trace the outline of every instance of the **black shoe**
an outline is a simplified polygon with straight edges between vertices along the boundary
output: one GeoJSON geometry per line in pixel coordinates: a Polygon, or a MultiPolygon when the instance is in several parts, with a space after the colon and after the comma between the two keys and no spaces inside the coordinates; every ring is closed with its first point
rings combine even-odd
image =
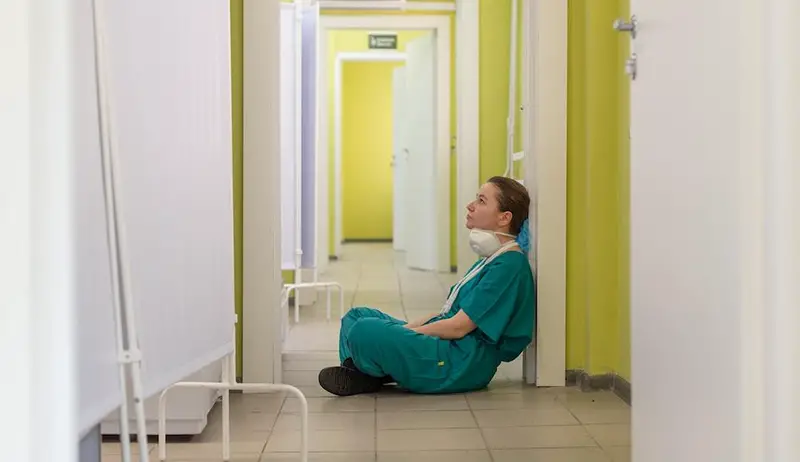
{"type": "Polygon", "coordinates": [[[380,391],[383,386],[383,379],[370,376],[354,368],[343,366],[336,366],[322,369],[319,374],[319,383],[321,387],[330,393],[339,396],[349,396],[367,393],[374,393],[380,391]]]}
{"type": "MultiPolygon", "coordinates": [[[[343,367],[351,369],[358,371],[358,369],[351,358],[346,358],[342,364],[343,367]]],[[[390,376],[385,376],[380,379],[383,385],[391,384],[397,382],[390,376]]]]}

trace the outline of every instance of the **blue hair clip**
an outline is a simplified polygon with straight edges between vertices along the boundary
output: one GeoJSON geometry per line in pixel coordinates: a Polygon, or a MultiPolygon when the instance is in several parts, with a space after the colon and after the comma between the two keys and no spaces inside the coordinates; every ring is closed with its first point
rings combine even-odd
{"type": "Polygon", "coordinates": [[[529,222],[527,218],[523,223],[520,231],[518,237],[517,235],[516,241],[520,247],[521,250],[526,254],[528,254],[530,247],[530,239],[529,222]]]}

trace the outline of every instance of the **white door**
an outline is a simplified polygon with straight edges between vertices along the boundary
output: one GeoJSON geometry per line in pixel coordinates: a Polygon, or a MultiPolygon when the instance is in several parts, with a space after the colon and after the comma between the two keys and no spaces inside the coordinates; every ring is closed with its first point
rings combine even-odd
{"type": "Polygon", "coordinates": [[[748,221],[760,219],[744,212],[747,202],[758,199],[743,193],[757,177],[744,167],[756,153],[745,142],[759,123],[759,111],[748,107],[748,94],[758,82],[759,64],[750,60],[760,26],[757,18],[748,18],[741,4],[725,0],[631,0],[631,11],[637,18],[636,35],[631,41],[631,50],[636,56],[636,77],[631,83],[631,140],[630,173],[632,380],[635,388],[632,410],[633,460],[637,462],[767,460],[742,458],[740,443],[751,438],[742,431],[755,421],[743,406],[742,394],[750,376],[759,376],[763,372],[744,368],[746,337],[756,334],[743,318],[750,280],[746,254],[748,221]]]}
{"type": "Polygon", "coordinates": [[[405,127],[406,119],[404,102],[406,95],[406,72],[405,67],[396,67],[393,73],[393,154],[392,162],[393,170],[393,248],[398,251],[405,251],[405,221],[406,169],[407,155],[405,139],[406,135],[405,127]]]}
{"type": "Polygon", "coordinates": [[[439,233],[450,232],[446,229],[437,229],[436,164],[436,133],[437,127],[435,99],[436,94],[435,57],[435,38],[432,32],[407,43],[405,116],[407,133],[406,140],[408,152],[405,194],[406,226],[406,262],[408,267],[425,270],[436,270],[438,261],[437,237],[439,233]]]}

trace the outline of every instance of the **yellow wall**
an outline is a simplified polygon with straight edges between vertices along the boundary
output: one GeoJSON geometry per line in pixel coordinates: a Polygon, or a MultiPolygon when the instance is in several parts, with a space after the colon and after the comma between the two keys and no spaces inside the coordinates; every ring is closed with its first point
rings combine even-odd
{"type": "MultiPolygon", "coordinates": [[[[480,50],[479,78],[480,82],[480,161],[479,176],[481,182],[495,175],[503,175],[506,166],[507,132],[506,126],[509,109],[509,92],[510,46],[511,0],[484,1],[480,2],[479,18],[480,50]]],[[[522,99],[522,4],[523,0],[518,0],[517,61],[515,132],[515,151],[522,149],[522,115],[519,109],[522,99]]]]}
{"type": "Polygon", "coordinates": [[[569,7],[567,209],[567,368],[584,370],[591,374],[615,372],[630,379],[628,232],[628,203],[629,189],[628,166],[628,84],[622,66],[627,50],[627,38],[613,31],[609,26],[615,18],[626,16],[627,1],[596,2],[589,0],[569,0],[569,7]]]}
{"type": "MultiPolygon", "coordinates": [[[[238,316],[239,322],[236,327],[236,345],[237,351],[242,352],[242,323],[243,319],[242,308],[242,267],[243,217],[242,213],[243,201],[243,143],[243,15],[243,0],[230,0],[231,31],[232,113],[232,136],[233,144],[232,148],[233,158],[232,162],[234,198],[234,256],[235,278],[235,310],[238,316]]],[[[242,375],[242,355],[237,354],[237,377],[242,375]]]]}
{"type": "Polygon", "coordinates": [[[393,153],[393,70],[404,63],[400,62],[349,62],[342,65],[342,180],[343,202],[343,236],[345,240],[382,240],[391,239],[393,235],[393,171],[391,165],[393,153]]]}

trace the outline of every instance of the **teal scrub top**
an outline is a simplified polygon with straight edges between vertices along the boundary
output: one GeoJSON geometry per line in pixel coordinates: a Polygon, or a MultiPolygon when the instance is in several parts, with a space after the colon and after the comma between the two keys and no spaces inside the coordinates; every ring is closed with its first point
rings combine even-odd
{"type": "MultiPolygon", "coordinates": [[[[449,311],[432,319],[428,323],[449,318],[462,311],[478,326],[469,336],[475,337],[482,343],[495,346],[499,354],[499,359],[504,362],[510,362],[517,358],[532,341],[536,309],[535,286],[531,269],[526,255],[517,251],[505,251],[488,264],[473,278],[461,287],[457,297],[449,311]]],[[[470,270],[482,261],[478,260],[470,270]]]]}

